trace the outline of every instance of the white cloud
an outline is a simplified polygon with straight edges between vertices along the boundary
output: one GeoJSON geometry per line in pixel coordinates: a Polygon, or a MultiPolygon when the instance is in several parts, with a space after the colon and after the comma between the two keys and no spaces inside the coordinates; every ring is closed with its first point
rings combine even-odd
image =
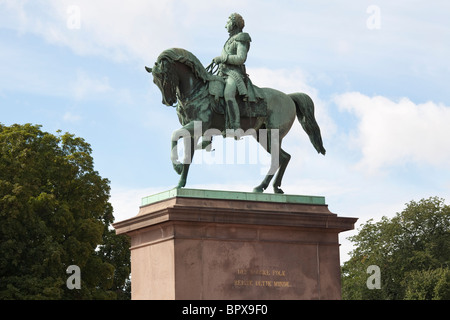
{"type": "Polygon", "coordinates": [[[413,72],[418,77],[424,74],[435,76],[438,84],[446,75],[445,70],[449,70],[448,47],[442,39],[449,38],[450,30],[446,25],[443,4],[434,7],[425,4],[405,5],[393,5],[385,0],[377,3],[381,10],[381,30],[374,31],[367,28],[366,21],[369,17],[366,4],[355,4],[349,1],[325,5],[315,2],[301,4],[294,2],[228,1],[224,2],[199,0],[132,1],[106,0],[89,1],[85,0],[2,0],[0,4],[2,13],[0,25],[26,33],[37,34],[53,44],[67,46],[79,55],[97,55],[119,61],[125,60],[142,63],[152,63],[159,53],[169,47],[184,47],[211,61],[213,51],[219,54],[226,37],[224,26],[228,14],[235,10],[242,13],[247,23],[246,29],[252,36],[252,57],[260,61],[270,61],[270,64],[301,63],[320,71],[333,70],[338,66],[350,70],[356,69],[373,75],[399,72],[413,72]],[[79,29],[70,27],[75,12],[79,12],[79,29]],[[69,10],[78,6],[78,11],[69,10]]]}
{"type": "Polygon", "coordinates": [[[79,122],[81,120],[81,116],[74,114],[71,112],[69,111],[64,114],[63,119],[65,121],[75,123],[75,122],[79,122]]]}
{"type": "Polygon", "coordinates": [[[115,222],[117,222],[135,217],[138,213],[142,198],[151,195],[171,189],[171,187],[160,187],[138,188],[128,188],[112,184],[111,187],[111,192],[110,203],[112,204],[114,212],[115,222]]]}
{"type": "Polygon", "coordinates": [[[183,42],[181,37],[177,37],[175,31],[176,25],[173,1],[130,1],[125,5],[123,1],[100,0],[92,1],[52,0],[50,1],[7,1],[3,2],[7,20],[0,25],[17,30],[21,33],[32,33],[40,35],[50,43],[68,46],[78,54],[84,55],[88,54],[101,55],[119,61],[133,59],[154,59],[158,53],[171,44],[183,42]],[[78,20],[76,24],[73,19],[78,20]]]}
{"type": "Polygon", "coordinates": [[[73,84],[72,90],[74,95],[76,99],[82,99],[88,96],[98,94],[106,93],[113,91],[109,83],[109,79],[107,77],[103,77],[99,79],[93,77],[87,74],[86,72],[78,70],[77,72],[77,76],[76,80],[73,84]]]}
{"type": "Polygon", "coordinates": [[[359,125],[353,141],[362,153],[362,158],[359,164],[361,168],[367,169],[371,172],[375,172],[383,167],[411,162],[421,164],[436,166],[450,166],[450,107],[431,102],[416,104],[405,97],[397,102],[381,96],[369,97],[360,93],[354,92],[339,95],[334,99],[340,109],[355,114],[359,119],[359,125]]]}
{"type": "MultiPolygon", "coordinates": [[[[325,138],[332,135],[336,132],[336,126],[334,122],[328,114],[327,105],[319,96],[319,91],[308,84],[308,75],[303,72],[300,68],[284,69],[254,68],[247,68],[247,70],[253,83],[260,87],[270,87],[288,94],[298,92],[302,92],[308,94],[314,102],[316,119],[321,129],[322,137],[325,138]]],[[[295,125],[292,130],[297,130],[295,125]]]]}

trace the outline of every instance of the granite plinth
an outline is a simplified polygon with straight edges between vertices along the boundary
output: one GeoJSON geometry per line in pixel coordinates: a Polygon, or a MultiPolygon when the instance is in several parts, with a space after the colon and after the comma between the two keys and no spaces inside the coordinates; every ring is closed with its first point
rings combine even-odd
{"type": "Polygon", "coordinates": [[[356,218],[339,217],[328,209],[324,197],[230,192],[210,190],[174,189],[159,194],[143,198],[138,216],[114,224],[117,234],[129,234],[131,241],[132,299],[336,299],[340,299],[341,295],[338,233],[353,229],[356,218]]]}

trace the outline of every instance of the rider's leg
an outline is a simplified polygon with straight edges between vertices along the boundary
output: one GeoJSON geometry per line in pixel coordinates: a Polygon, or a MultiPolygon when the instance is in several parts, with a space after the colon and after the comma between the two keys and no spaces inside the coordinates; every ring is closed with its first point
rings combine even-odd
{"type": "Polygon", "coordinates": [[[237,89],[235,81],[232,77],[227,77],[226,84],[224,92],[224,96],[226,103],[226,124],[225,128],[228,129],[235,129],[235,130],[240,128],[240,115],[239,108],[238,104],[236,100],[236,93],[237,89]]]}

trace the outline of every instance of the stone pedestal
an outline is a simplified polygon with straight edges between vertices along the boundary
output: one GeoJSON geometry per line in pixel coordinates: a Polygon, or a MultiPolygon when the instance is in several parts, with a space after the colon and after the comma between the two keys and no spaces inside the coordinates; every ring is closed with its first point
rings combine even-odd
{"type": "Polygon", "coordinates": [[[356,218],[344,218],[330,212],[323,197],[265,194],[185,189],[174,189],[157,195],[143,198],[139,213],[136,217],[114,224],[117,234],[127,233],[131,238],[132,299],[312,299],[341,299],[341,293],[338,233],[353,229],[356,218]]]}

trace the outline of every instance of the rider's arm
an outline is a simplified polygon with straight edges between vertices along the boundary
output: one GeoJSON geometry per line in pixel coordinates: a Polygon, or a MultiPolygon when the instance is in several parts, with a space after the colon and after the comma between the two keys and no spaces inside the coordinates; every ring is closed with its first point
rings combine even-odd
{"type": "MultiPolygon", "coordinates": [[[[240,41],[236,41],[237,47],[237,53],[234,55],[227,55],[225,61],[222,62],[228,64],[233,65],[241,65],[245,63],[247,57],[248,47],[248,43],[240,41]]],[[[224,60],[223,56],[221,60],[224,60]]]]}

